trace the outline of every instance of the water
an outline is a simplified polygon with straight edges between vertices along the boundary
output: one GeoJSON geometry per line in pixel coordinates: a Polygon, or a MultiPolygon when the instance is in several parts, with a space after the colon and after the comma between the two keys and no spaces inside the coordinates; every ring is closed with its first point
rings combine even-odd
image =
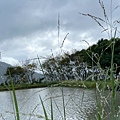
{"type": "MultiPolygon", "coordinates": [[[[110,97],[111,93],[109,91],[105,91],[105,97],[100,97],[99,93],[97,93],[97,95],[95,90],[84,89],[78,88],[66,88],[54,87],[52,88],[39,88],[35,89],[17,90],[16,92],[19,108],[20,116],[21,120],[45,120],[44,117],[43,109],[41,105],[40,99],[40,95],[44,103],[45,107],[47,111],[49,118],[50,116],[51,111],[50,104],[50,98],[52,98],[53,105],[54,119],[55,120],[63,120],[64,113],[63,104],[63,97],[64,95],[64,99],[65,103],[64,104],[66,112],[66,116],[67,120],[97,120],[97,110],[96,95],[98,98],[98,104],[100,103],[99,100],[103,101],[102,102],[102,109],[106,111],[103,111],[103,116],[105,120],[113,120],[112,116],[111,105],[111,101],[110,97]],[[63,92],[63,96],[62,94],[62,90],[63,92]]],[[[15,120],[14,109],[13,99],[12,96],[12,92],[8,91],[3,91],[5,92],[0,92],[0,104],[1,102],[0,109],[0,120],[15,120]]],[[[117,99],[116,104],[117,102],[117,107],[120,106],[120,100],[119,102],[120,96],[120,92],[117,92],[117,99]]]]}

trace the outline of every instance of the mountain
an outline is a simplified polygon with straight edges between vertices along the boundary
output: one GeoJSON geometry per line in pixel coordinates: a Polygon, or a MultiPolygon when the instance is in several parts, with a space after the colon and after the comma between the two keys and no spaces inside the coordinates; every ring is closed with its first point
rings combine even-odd
{"type": "Polygon", "coordinates": [[[4,62],[1,62],[0,60],[0,84],[5,82],[6,78],[7,77],[3,74],[5,74],[8,67],[13,67],[11,65],[4,62]]]}

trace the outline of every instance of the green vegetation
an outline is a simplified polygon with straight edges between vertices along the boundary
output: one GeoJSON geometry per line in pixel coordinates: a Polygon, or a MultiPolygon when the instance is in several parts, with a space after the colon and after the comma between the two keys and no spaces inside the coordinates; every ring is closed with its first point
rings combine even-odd
{"type": "Polygon", "coordinates": [[[19,111],[18,105],[17,101],[16,94],[14,86],[13,80],[11,76],[10,72],[9,70],[10,80],[13,94],[14,105],[15,107],[15,118],[16,120],[20,120],[19,111]]]}
{"type": "Polygon", "coordinates": [[[13,80],[13,83],[16,84],[29,83],[34,82],[35,78],[33,78],[33,76],[35,72],[35,70],[37,67],[36,63],[29,63],[29,61],[28,61],[24,64],[22,65],[24,66],[18,66],[8,67],[6,72],[5,75],[6,77],[7,75],[7,80],[4,82],[7,84],[9,84],[10,80],[9,82],[10,79],[9,72],[11,73],[11,76],[13,80]]]}
{"type": "MultiPolygon", "coordinates": [[[[119,84],[114,80],[116,79],[118,80],[120,76],[118,76],[120,71],[120,54],[119,56],[120,51],[119,47],[120,41],[120,39],[116,37],[116,33],[119,32],[115,23],[115,21],[113,21],[112,16],[113,12],[118,6],[113,9],[112,4],[112,0],[111,1],[110,12],[110,18],[108,17],[104,6],[103,1],[99,0],[99,3],[103,11],[103,13],[104,19],[94,16],[90,14],[78,13],[81,15],[83,15],[91,18],[102,28],[104,32],[107,32],[109,39],[110,40],[104,39],[99,40],[97,44],[91,46],[86,50],[77,51],[74,53],[70,55],[69,53],[65,53],[64,55],[59,55],[55,58],[53,55],[49,58],[43,63],[43,67],[45,70],[45,74],[48,78],[52,78],[49,80],[57,80],[57,76],[59,80],[65,80],[65,79],[69,80],[69,82],[63,81],[62,84],[64,86],[71,86],[71,84],[69,85],[70,80],[72,79],[76,80],[80,80],[82,81],[82,85],[77,82],[76,81],[72,83],[73,86],[77,84],[79,86],[83,86],[86,88],[88,88],[86,83],[90,83],[87,81],[89,77],[91,81],[95,80],[101,80],[101,76],[105,75],[102,78],[103,82],[102,80],[103,85],[97,82],[95,86],[96,88],[96,92],[100,94],[100,98],[98,99],[96,95],[97,107],[97,120],[101,120],[105,119],[103,118],[105,111],[103,105],[104,101],[106,101],[104,93],[106,86],[111,86],[112,91],[111,96],[112,106],[111,110],[114,111],[113,114],[113,118],[114,120],[118,120],[119,118],[119,113],[117,113],[116,98],[116,84],[119,84]],[[107,84],[108,80],[110,80],[110,81],[109,85],[107,84]],[[103,24],[104,22],[106,25],[105,27],[103,24]],[[92,73],[90,73],[86,71],[90,71],[92,73]],[[90,69],[87,68],[91,67],[90,68],[90,69]],[[102,89],[102,90],[99,89],[103,88],[102,89]]],[[[64,96],[62,93],[63,101],[63,105],[64,103],[64,96]]],[[[64,117],[64,120],[66,120],[66,117],[64,117]]],[[[63,106],[64,110],[66,109],[63,106]]]]}
{"type": "MultiPolygon", "coordinates": [[[[18,84],[14,86],[14,88],[15,90],[24,89],[38,88],[47,87],[68,87],[83,88],[96,89],[96,84],[98,84],[100,89],[102,89],[104,86],[105,88],[103,89],[108,90],[111,90],[109,89],[113,87],[112,86],[111,81],[107,81],[105,84],[104,81],[83,81],[67,80],[63,80],[65,81],[60,81],[48,82],[44,82],[37,84],[39,83],[35,84],[18,84]]],[[[6,86],[2,86],[1,84],[0,89],[0,91],[5,91],[12,90],[12,86],[10,85],[6,86]]],[[[120,84],[120,82],[117,82],[117,84],[120,84]]]]}
{"type": "MultiPolygon", "coordinates": [[[[18,84],[14,85],[15,90],[24,89],[37,88],[48,87],[52,85],[56,84],[56,82],[52,83],[54,82],[42,82],[44,83],[30,84],[26,83],[22,84],[18,84]]],[[[0,85],[0,91],[5,91],[12,90],[12,86],[10,84],[8,85],[0,85]]]]}
{"type": "Polygon", "coordinates": [[[116,80],[118,76],[119,77],[120,66],[120,57],[119,52],[120,54],[120,48],[118,47],[120,43],[120,38],[113,38],[109,40],[103,38],[97,42],[97,44],[95,44],[89,47],[88,49],[79,51],[75,51],[75,52],[71,54],[67,53],[63,53],[65,54],[61,56],[59,55],[55,57],[51,56],[42,64],[42,68],[43,67],[45,71],[45,75],[52,79],[50,80],[54,80],[58,77],[55,76],[59,76],[61,73],[61,79],[64,80],[76,79],[74,75],[73,75],[76,71],[76,74],[80,77],[77,77],[77,80],[85,80],[89,78],[87,77],[93,74],[92,70],[93,71],[95,71],[94,74],[94,79],[100,80],[106,78],[97,78],[101,73],[101,76],[106,74],[107,77],[107,79],[110,79],[110,75],[111,61],[112,56],[111,54],[113,50],[112,51],[112,46],[113,42],[115,42],[114,47],[114,63],[111,63],[114,65],[113,72],[114,70],[113,74],[115,77],[116,80]],[[80,75],[80,72],[86,72],[84,76],[84,78],[79,78],[83,75],[80,75]],[[73,74],[73,70],[75,68],[74,72],[73,74]],[[107,75],[106,73],[108,71],[107,75]],[[70,73],[71,75],[68,74],[70,73]],[[88,74],[87,72],[88,70],[88,74]],[[65,75],[66,73],[66,77],[65,75]]]}

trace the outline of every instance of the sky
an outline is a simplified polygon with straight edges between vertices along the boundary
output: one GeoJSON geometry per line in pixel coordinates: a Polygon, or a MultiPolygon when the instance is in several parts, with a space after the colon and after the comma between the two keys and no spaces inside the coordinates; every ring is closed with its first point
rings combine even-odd
{"type": "MultiPolygon", "coordinates": [[[[103,30],[94,20],[89,17],[79,14],[80,13],[90,14],[104,19],[103,10],[100,6],[99,0],[0,0],[0,53],[1,51],[0,60],[6,62],[12,65],[17,65],[19,62],[35,58],[38,56],[41,57],[49,57],[52,53],[55,55],[59,54],[62,48],[62,52],[67,52],[71,53],[77,50],[87,49],[91,45],[96,44],[99,39],[104,38],[109,38],[107,32],[102,32],[103,30]],[[59,21],[59,38],[58,35],[58,19],[59,21]],[[64,40],[64,43],[61,49],[59,48],[64,40]],[[85,42],[86,40],[89,44],[89,45],[85,42]],[[65,41],[64,39],[67,34],[65,41]]],[[[107,15],[111,23],[115,20],[120,20],[119,15],[120,10],[119,5],[120,5],[120,1],[116,0],[112,0],[112,13],[111,10],[111,0],[103,0],[104,6],[106,10],[107,15]],[[111,16],[112,14],[112,20],[111,16]],[[113,9],[116,8],[118,9],[113,9]]],[[[107,25],[103,22],[102,24],[107,28],[107,25]]],[[[119,29],[119,25],[118,26],[119,29]]]]}

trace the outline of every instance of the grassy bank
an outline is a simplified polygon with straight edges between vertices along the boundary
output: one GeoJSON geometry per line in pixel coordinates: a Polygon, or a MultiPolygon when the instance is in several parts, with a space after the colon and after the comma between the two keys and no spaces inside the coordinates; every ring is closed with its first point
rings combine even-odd
{"type": "Polygon", "coordinates": [[[90,88],[88,89],[96,88],[96,84],[100,85],[99,86],[99,88],[103,88],[104,84],[106,89],[107,87],[107,86],[111,86],[111,85],[110,81],[106,82],[106,84],[105,86],[104,81],[78,81],[72,80],[70,81],[63,81],[59,83],[59,86],[68,87],[72,87],[85,88],[90,88]]]}
{"type": "MultiPolygon", "coordinates": [[[[105,85],[104,81],[77,81],[73,80],[69,81],[67,80],[65,81],[51,82],[46,82],[34,84],[18,84],[14,86],[15,88],[15,90],[24,89],[36,88],[47,87],[69,87],[84,88],[94,89],[93,88],[95,89],[96,88],[96,84],[98,85],[100,89],[104,87],[106,88],[104,89],[109,89],[111,86],[111,82],[109,81],[107,81],[105,85]]],[[[0,87],[0,91],[3,91],[12,90],[12,86],[11,85],[5,86],[1,85],[0,87]]]]}
{"type": "MultiPolygon", "coordinates": [[[[35,88],[44,87],[48,87],[49,85],[50,84],[43,83],[41,84],[18,84],[14,86],[15,90],[26,89],[35,88]]],[[[3,86],[4,85],[0,86],[0,91],[5,91],[12,90],[12,86],[10,85],[9,85],[5,86],[7,85],[3,86]]]]}

